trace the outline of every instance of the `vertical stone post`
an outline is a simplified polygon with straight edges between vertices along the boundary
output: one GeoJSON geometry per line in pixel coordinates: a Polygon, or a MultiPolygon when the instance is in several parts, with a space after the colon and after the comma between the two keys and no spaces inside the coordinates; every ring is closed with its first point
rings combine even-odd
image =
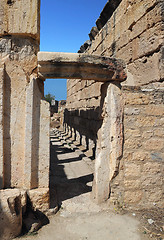
{"type": "Polygon", "coordinates": [[[102,96],[106,95],[104,100],[103,109],[102,115],[103,121],[102,125],[98,133],[98,137],[96,157],[95,168],[95,172],[93,186],[93,196],[99,204],[100,203],[105,201],[109,198],[110,192],[110,181],[117,175],[120,159],[122,155],[123,139],[123,104],[121,92],[120,87],[118,83],[105,83],[108,87],[104,89],[107,91],[106,94],[102,93],[102,96]]]}
{"type": "Polygon", "coordinates": [[[0,66],[0,188],[1,190],[4,186],[4,163],[3,146],[3,129],[4,125],[3,120],[3,94],[4,90],[3,92],[4,86],[4,65],[2,66],[0,66]]]}
{"type": "Polygon", "coordinates": [[[37,79],[33,76],[31,76],[30,83],[26,91],[26,110],[25,117],[26,115],[25,134],[25,152],[24,175],[24,187],[28,189],[41,188],[49,188],[49,168],[50,146],[50,138],[49,134],[50,130],[50,114],[49,103],[42,99],[43,95],[42,86],[42,80],[37,79]]]}
{"type": "Polygon", "coordinates": [[[41,100],[40,111],[40,128],[39,147],[39,157],[38,176],[38,187],[41,188],[48,188],[49,186],[49,170],[50,152],[50,110],[49,103],[44,100],[41,100]]]}
{"type": "MultiPolygon", "coordinates": [[[[34,82],[36,80],[32,77],[26,91],[26,110],[25,114],[26,118],[25,125],[25,154],[24,173],[24,187],[28,189],[31,189],[32,187],[32,168],[33,154],[32,150],[33,140],[33,124],[34,118],[33,120],[34,104],[34,82]]],[[[35,180],[36,182],[36,179],[35,180]]]]}
{"type": "MultiPolygon", "coordinates": [[[[2,70],[0,76],[1,85],[0,90],[0,123],[2,119],[5,123],[2,130],[0,126],[0,132],[3,132],[0,142],[1,159],[0,162],[1,176],[3,170],[4,188],[20,188],[25,187],[29,188],[38,186],[37,182],[37,161],[32,161],[30,166],[29,158],[36,159],[38,148],[37,143],[35,146],[29,141],[31,132],[37,124],[36,121],[36,115],[34,109],[33,102],[37,104],[40,100],[40,94],[37,100],[35,99],[35,95],[33,87],[35,88],[35,79],[31,84],[31,75],[34,74],[37,67],[37,52],[39,51],[40,31],[40,0],[28,0],[14,1],[0,0],[0,62],[4,61],[5,67],[3,94],[2,93],[2,70]],[[31,144],[32,144],[31,149],[28,157],[27,146],[31,144]],[[4,116],[2,113],[2,94],[4,101],[3,106],[4,112],[4,116]],[[2,147],[3,149],[3,166],[2,164],[2,147]],[[28,127],[29,132],[25,131],[28,127]],[[26,182],[24,185],[24,179],[26,182]],[[2,166],[4,167],[2,171],[2,166]]],[[[39,137],[35,136],[33,143],[39,141],[39,137]]],[[[37,109],[37,115],[39,112],[40,106],[37,109]]]]}

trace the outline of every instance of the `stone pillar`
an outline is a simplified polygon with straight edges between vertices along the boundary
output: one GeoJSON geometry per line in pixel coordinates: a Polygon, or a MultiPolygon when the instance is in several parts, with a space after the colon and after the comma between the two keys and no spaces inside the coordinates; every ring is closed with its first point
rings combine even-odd
{"type": "Polygon", "coordinates": [[[24,187],[28,189],[31,189],[31,179],[32,161],[32,136],[33,130],[32,126],[33,120],[33,105],[34,87],[34,79],[32,78],[28,87],[26,91],[26,109],[25,116],[26,114],[25,131],[25,154],[24,173],[24,187]]]}
{"type": "Polygon", "coordinates": [[[38,85],[39,83],[34,76],[31,76],[30,83],[26,91],[26,110],[25,114],[26,118],[25,127],[25,153],[24,174],[24,187],[28,189],[37,188],[38,186],[38,176],[39,154],[39,147],[40,125],[40,104],[42,96],[42,93],[41,93],[38,85]]]}
{"type": "Polygon", "coordinates": [[[42,101],[43,93],[41,90],[42,81],[31,76],[31,80],[26,92],[26,116],[25,139],[25,153],[24,176],[24,187],[28,189],[41,188],[49,188],[49,167],[50,145],[50,138],[49,134],[50,130],[50,114],[49,103],[43,100],[42,101]]]}
{"type": "Polygon", "coordinates": [[[106,91],[106,93],[102,92],[101,94],[103,103],[103,109],[102,114],[103,122],[101,127],[98,132],[98,137],[96,157],[95,166],[95,170],[93,186],[93,196],[99,204],[100,203],[105,201],[109,198],[110,192],[110,181],[117,175],[120,159],[122,155],[123,139],[123,104],[120,86],[118,83],[106,83],[104,89],[102,87],[102,91],[106,91]]]}
{"type": "MultiPolygon", "coordinates": [[[[40,19],[40,0],[30,0],[12,1],[0,0],[0,62],[4,62],[5,66],[4,78],[3,95],[4,102],[3,106],[4,110],[4,116],[2,113],[2,106],[0,112],[0,122],[3,118],[4,123],[3,132],[3,137],[0,142],[0,149],[1,153],[3,145],[3,163],[4,168],[3,170],[4,188],[20,188],[24,187],[24,177],[25,155],[27,155],[27,148],[26,144],[30,144],[24,139],[27,139],[27,134],[26,127],[30,128],[33,123],[30,117],[34,120],[33,113],[27,112],[27,106],[31,100],[28,97],[26,93],[29,92],[30,79],[32,75],[37,67],[37,52],[39,51],[40,19]],[[26,114],[33,114],[28,116],[26,114]]],[[[2,171],[2,158],[1,156],[0,165],[1,173],[2,171]]],[[[26,180],[27,181],[33,173],[29,172],[29,175],[26,180]]],[[[31,167],[29,165],[26,170],[31,167]]],[[[29,187],[29,183],[25,186],[29,187]]],[[[0,75],[0,82],[2,79],[0,75]]],[[[33,183],[35,187],[37,184],[33,183]]],[[[2,96],[1,92],[0,96],[2,96]]]]}
{"type": "Polygon", "coordinates": [[[39,147],[39,157],[38,176],[38,187],[41,188],[49,188],[49,171],[50,153],[50,108],[49,103],[44,100],[41,100],[40,111],[40,128],[39,147]]]}
{"type": "Polygon", "coordinates": [[[3,129],[4,125],[3,120],[3,96],[4,80],[4,65],[1,67],[0,65],[0,188],[1,190],[4,186],[4,166],[3,149],[3,129]]]}

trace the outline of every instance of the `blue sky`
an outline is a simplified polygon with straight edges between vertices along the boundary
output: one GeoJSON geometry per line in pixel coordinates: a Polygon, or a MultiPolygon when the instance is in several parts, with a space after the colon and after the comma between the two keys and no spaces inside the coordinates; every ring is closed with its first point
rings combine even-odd
{"type": "MultiPolygon", "coordinates": [[[[92,27],[95,26],[95,23],[107,1],[108,0],[41,0],[41,41],[40,50],[43,51],[66,52],[77,52],[82,44],[89,39],[88,35],[92,27]]],[[[45,81],[45,94],[50,93],[55,95],[56,100],[66,99],[66,80],[60,79],[50,79],[45,81]]]]}

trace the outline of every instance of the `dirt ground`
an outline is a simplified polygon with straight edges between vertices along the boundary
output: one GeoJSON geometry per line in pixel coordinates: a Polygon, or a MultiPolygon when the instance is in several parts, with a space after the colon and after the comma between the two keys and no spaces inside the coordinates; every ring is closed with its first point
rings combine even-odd
{"type": "Polygon", "coordinates": [[[50,206],[52,210],[57,205],[61,206],[57,214],[49,216],[50,223],[39,230],[39,231],[20,237],[23,240],[74,240],[151,240],[164,240],[164,220],[163,222],[164,211],[161,210],[156,206],[151,210],[136,211],[128,212],[124,209],[116,209],[107,202],[100,206],[92,201],[91,194],[93,176],[94,162],[84,153],[87,153],[73,143],[68,137],[64,137],[60,131],[54,130],[51,135],[51,164],[50,169],[51,173],[50,178],[50,193],[51,201],[50,206]]]}
{"type": "Polygon", "coordinates": [[[136,211],[135,212],[121,213],[123,212],[118,213],[114,212],[105,205],[100,207],[93,203],[90,199],[90,193],[86,193],[79,196],[77,196],[71,199],[64,201],[60,209],[57,214],[49,217],[50,223],[42,228],[36,233],[32,233],[20,238],[23,240],[64,240],[62,239],[71,240],[134,240],[156,240],[154,239],[162,240],[164,239],[159,229],[155,232],[156,224],[150,225],[147,220],[153,216],[153,220],[155,215],[150,215],[146,211],[141,213],[136,211]]]}

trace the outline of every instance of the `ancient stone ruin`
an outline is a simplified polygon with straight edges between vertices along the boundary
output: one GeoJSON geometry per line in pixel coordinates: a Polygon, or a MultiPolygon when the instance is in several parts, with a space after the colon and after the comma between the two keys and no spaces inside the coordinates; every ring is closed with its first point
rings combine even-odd
{"type": "Polygon", "coordinates": [[[49,105],[44,99],[44,82],[46,78],[68,78],[67,87],[67,103],[64,111],[63,130],[81,144],[92,151],[95,158],[95,167],[92,191],[93,201],[100,203],[107,201],[125,204],[129,208],[152,208],[154,203],[160,207],[164,207],[162,182],[164,149],[163,132],[164,116],[163,94],[164,86],[163,82],[164,76],[163,65],[164,61],[163,30],[163,17],[164,5],[162,0],[144,0],[132,1],[124,0],[108,1],[96,23],[97,27],[93,27],[90,33],[90,42],[85,43],[80,49],[79,53],[53,53],[39,52],[40,18],[40,0],[35,0],[1,0],[0,5],[0,135],[0,224],[0,238],[9,239],[20,234],[22,226],[22,213],[26,212],[27,198],[32,202],[33,208],[45,212],[49,207],[49,181],[50,141],[49,137],[50,127],[50,116],[49,105]]]}

